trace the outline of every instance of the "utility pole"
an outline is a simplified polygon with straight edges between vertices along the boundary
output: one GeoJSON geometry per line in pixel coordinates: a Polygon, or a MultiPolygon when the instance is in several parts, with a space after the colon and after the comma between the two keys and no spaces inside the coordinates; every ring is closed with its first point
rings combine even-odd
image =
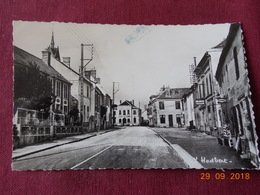
{"type": "Polygon", "coordinates": [[[84,97],[84,69],[93,59],[93,44],[81,44],[81,58],[80,75],[80,106],[80,112],[82,117],[81,120],[82,124],[81,124],[83,127],[83,119],[85,118],[84,97]],[[84,47],[91,47],[91,54],[90,58],[84,58],[84,47]],[[87,61],[86,62],[86,63],[83,62],[87,61]]]}
{"type": "Polygon", "coordinates": [[[114,127],[114,121],[115,117],[114,112],[115,99],[115,95],[119,90],[119,82],[113,82],[113,95],[112,99],[113,97],[112,103],[113,101],[112,108],[112,127],[114,127]],[[115,84],[118,84],[118,89],[115,89],[115,84]]]}

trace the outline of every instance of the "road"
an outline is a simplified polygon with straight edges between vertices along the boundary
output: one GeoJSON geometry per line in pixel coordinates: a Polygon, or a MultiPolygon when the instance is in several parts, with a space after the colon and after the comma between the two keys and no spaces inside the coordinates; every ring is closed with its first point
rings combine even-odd
{"type": "Polygon", "coordinates": [[[177,151],[168,144],[156,133],[152,130],[146,127],[127,127],[116,131],[113,131],[84,140],[77,142],[61,146],[48,150],[33,154],[14,160],[12,165],[14,170],[53,170],[76,169],[113,169],[132,168],[130,169],[141,168],[147,169],[154,168],[188,168],[189,166],[185,160],[179,155],[177,151]]]}

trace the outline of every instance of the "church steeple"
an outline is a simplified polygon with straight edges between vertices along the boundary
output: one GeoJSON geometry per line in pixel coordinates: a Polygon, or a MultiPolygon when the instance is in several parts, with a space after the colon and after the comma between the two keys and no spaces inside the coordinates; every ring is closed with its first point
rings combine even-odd
{"type": "Polygon", "coordinates": [[[50,45],[52,49],[55,48],[54,37],[54,32],[52,31],[51,45],[50,45]]]}
{"type": "Polygon", "coordinates": [[[60,60],[60,58],[59,47],[55,47],[54,36],[54,32],[52,29],[52,33],[51,42],[47,50],[50,52],[51,52],[52,56],[58,60],[59,62],[60,60]]]}

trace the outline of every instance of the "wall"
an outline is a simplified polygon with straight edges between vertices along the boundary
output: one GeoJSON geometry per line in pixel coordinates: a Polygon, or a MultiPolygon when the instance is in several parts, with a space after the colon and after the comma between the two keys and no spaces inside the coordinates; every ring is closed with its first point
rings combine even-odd
{"type": "MultiPolygon", "coordinates": [[[[173,127],[178,127],[179,125],[177,122],[176,115],[183,116],[182,109],[181,99],[173,99],[175,100],[169,99],[171,100],[165,99],[158,99],[155,103],[157,111],[157,126],[162,127],[168,127],[170,126],[169,121],[169,115],[172,115],[173,123],[173,127]],[[160,120],[160,115],[165,115],[165,123],[161,123],[160,120]],[[164,102],[164,109],[162,110],[159,109],[159,102],[164,102]],[[178,101],[180,102],[180,109],[176,109],[175,102],[178,101]]],[[[183,125],[183,118],[181,118],[181,125],[183,125]]]]}

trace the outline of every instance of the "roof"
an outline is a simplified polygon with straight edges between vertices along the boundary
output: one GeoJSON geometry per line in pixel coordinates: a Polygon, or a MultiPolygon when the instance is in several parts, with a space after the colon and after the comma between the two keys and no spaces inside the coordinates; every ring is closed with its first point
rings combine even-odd
{"type": "Polygon", "coordinates": [[[190,88],[168,88],[167,90],[167,88],[160,94],[162,95],[159,95],[157,99],[181,99],[183,96],[190,88]]]}
{"type": "Polygon", "coordinates": [[[185,97],[193,93],[195,89],[195,84],[194,84],[189,88],[188,89],[184,94],[183,97],[185,97]]]}
{"type": "Polygon", "coordinates": [[[216,74],[215,76],[218,81],[218,79],[222,70],[222,68],[224,64],[226,57],[227,56],[230,49],[234,40],[241,25],[240,23],[232,23],[230,26],[228,35],[226,39],[226,42],[225,47],[224,47],[220,57],[216,72],[216,74]]]}
{"type": "Polygon", "coordinates": [[[210,57],[211,56],[207,53],[209,52],[205,52],[204,56],[202,58],[197,66],[195,67],[194,71],[197,75],[199,71],[203,68],[204,68],[205,65],[207,61],[210,57]]]}
{"type": "Polygon", "coordinates": [[[126,100],[119,105],[119,106],[123,106],[124,105],[128,106],[128,105],[134,108],[138,108],[130,101],[126,100]]]}
{"type": "Polygon", "coordinates": [[[18,64],[26,66],[31,66],[31,63],[36,63],[34,64],[38,65],[40,71],[47,74],[51,76],[59,79],[65,82],[69,83],[71,83],[67,80],[58,72],[52,67],[43,62],[42,59],[39,58],[33,55],[28,52],[23,50],[16,46],[14,46],[14,64],[18,64]]]}
{"type": "Polygon", "coordinates": [[[224,40],[217,45],[211,48],[212,49],[220,49],[224,48],[224,47],[226,43],[226,39],[222,39],[224,40]]]}
{"type": "Polygon", "coordinates": [[[104,96],[107,94],[102,85],[98,83],[97,82],[96,86],[104,96]]]}

